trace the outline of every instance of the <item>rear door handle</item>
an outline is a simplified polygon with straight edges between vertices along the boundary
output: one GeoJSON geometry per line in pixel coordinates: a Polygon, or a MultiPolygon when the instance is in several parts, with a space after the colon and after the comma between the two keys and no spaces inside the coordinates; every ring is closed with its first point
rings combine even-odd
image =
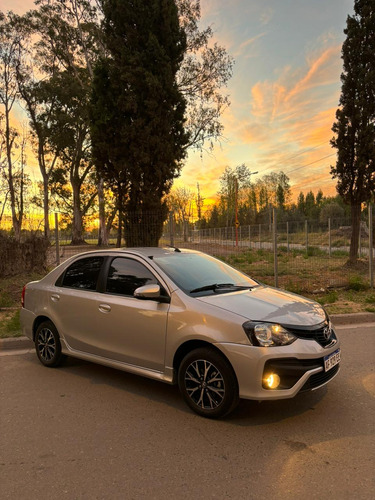
{"type": "Polygon", "coordinates": [[[104,313],[108,313],[112,310],[111,309],[110,305],[106,304],[100,304],[99,306],[99,310],[104,313]]]}
{"type": "Polygon", "coordinates": [[[51,300],[55,302],[58,302],[60,300],[60,296],[57,294],[52,294],[51,296],[51,300]]]}

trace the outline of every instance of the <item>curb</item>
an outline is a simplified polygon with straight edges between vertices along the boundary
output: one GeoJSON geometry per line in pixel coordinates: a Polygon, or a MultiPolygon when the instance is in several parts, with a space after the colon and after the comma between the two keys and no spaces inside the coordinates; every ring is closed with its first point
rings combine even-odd
{"type": "MultiPolygon", "coordinates": [[[[340,326],[343,325],[373,323],[375,323],[375,313],[366,312],[364,313],[359,313],[341,314],[331,315],[330,317],[334,325],[340,326]]],[[[0,351],[12,350],[33,349],[34,345],[32,341],[24,336],[22,337],[0,339],[0,351]]]]}
{"type": "Polygon", "coordinates": [[[365,323],[375,323],[375,313],[367,312],[361,312],[359,313],[354,313],[342,314],[330,315],[331,320],[334,325],[343,325],[365,323]]]}
{"type": "Polygon", "coordinates": [[[0,351],[13,350],[32,349],[34,346],[33,342],[29,339],[28,338],[23,336],[23,337],[10,338],[0,339],[0,351]]]}

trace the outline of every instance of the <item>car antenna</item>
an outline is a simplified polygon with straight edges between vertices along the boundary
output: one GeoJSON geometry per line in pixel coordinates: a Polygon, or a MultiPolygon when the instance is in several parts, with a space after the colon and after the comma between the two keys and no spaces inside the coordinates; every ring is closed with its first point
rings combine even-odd
{"type": "Polygon", "coordinates": [[[170,245],[166,245],[166,247],[171,248],[173,248],[175,252],[181,253],[181,250],[178,248],[170,245]]]}

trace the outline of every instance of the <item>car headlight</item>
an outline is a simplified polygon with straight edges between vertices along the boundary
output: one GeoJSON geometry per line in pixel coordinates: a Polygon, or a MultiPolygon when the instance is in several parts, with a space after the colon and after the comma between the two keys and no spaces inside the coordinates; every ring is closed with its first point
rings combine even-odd
{"type": "Polygon", "coordinates": [[[267,347],[288,345],[294,342],[298,338],[279,324],[247,321],[249,322],[243,323],[243,328],[251,343],[256,346],[267,347]]]}

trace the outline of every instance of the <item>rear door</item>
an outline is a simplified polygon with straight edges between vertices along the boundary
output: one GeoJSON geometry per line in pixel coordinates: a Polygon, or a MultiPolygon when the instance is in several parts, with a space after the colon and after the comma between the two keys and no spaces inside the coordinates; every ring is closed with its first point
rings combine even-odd
{"type": "Polygon", "coordinates": [[[76,350],[86,352],[92,352],[96,340],[93,332],[95,329],[95,318],[97,315],[97,304],[102,294],[97,291],[98,281],[105,262],[105,257],[101,256],[89,256],[75,261],[68,267],[64,273],[58,280],[55,287],[50,291],[49,304],[51,311],[51,316],[58,330],[66,341],[69,347],[76,350]]]}

